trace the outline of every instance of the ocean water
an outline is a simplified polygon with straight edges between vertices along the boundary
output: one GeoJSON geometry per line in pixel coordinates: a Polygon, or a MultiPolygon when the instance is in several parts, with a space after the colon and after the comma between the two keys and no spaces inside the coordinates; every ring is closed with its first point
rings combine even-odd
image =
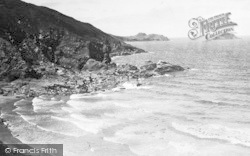
{"type": "Polygon", "coordinates": [[[191,68],[183,72],[178,72],[141,80],[143,86],[137,87],[130,81],[123,84],[124,89],[117,88],[106,92],[88,95],[72,95],[68,100],[42,96],[35,98],[31,101],[23,100],[16,102],[13,110],[2,110],[2,116],[8,120],[12,134],[25,143],[64,143],[64,156],[94,155],[121,156],[135,155],[142,156],[231,156],[250,156],[250,150],[250,37],[235,40],[201,41],[191,41],[187,39],[174,39],[168,42],[134,42],[130,44],[149,51],[149,53],[114,58],[115,63],[130,63],[138,66],[149,60],[156,62],[161,60],[191,68]]]}

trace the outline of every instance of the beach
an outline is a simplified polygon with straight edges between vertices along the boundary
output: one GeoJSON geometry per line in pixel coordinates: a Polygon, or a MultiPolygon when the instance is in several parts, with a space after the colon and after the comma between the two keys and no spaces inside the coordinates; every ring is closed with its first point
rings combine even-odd
{"type": "Polygon", "coordinates": [[[28,99],[12,99],[7,97],[5,101],[12,100],[2,117],[10,124],[9,129],[14,136],[23,143],[63,143],[65,156],[86,155],[134,155],[163,156],[167,154],[172,156],[185,156],[189,155],[196,156],[205,155],[228,156],[248,156],[250,146],[249,121],[249,74],[247,70],[249,66],[247,49],[249,40],[245,38],[245,42],[239,41],[223,41],[198,43],[178,40],[166,43],[154,42],[148,43],[140,42],[134,43],[139,47],[145,47],[150,53],[119,57],[114,60],[117,64],[129,63],[138,66],[143,65],[145,61],[150,59],[156,62],[164,57],[174,63],[190,67],[184,71],[152,76],[139,80],[142,85],[138,86],[134,80],[121,83],[115,88],[103,91],[81,94],[72,94],[68,96],[55,96],[43,95],[28,99]],[[231,49],[232,42],[242,48],[231,49]],[[179,50],[189,47],[188,51],[179,50]],[[224,44],[223,48],[215,45],[224,44]],[[199,48],[206,49],[206,53],[199,48]]]}
{"type": "MultiPolygon", "coordinates": [[[[0,144],[1,154],[5,155],[4,150],[7,146],[3,145],[6,144],[18,144],[22,143],[21,141],[16,138],[12,135],[10,130],[8,129],[8,125],[5,121],[5,120],[0,117],[1,122],[0,125],[0,144]]],[[[12,97],[0,96],[0,107],[1,109],[0,116],[2,115],[1,113],[3,108],[9,110],[11,110],[11,108],[15,102],[19,100],[18,98],[12,97]]]]}

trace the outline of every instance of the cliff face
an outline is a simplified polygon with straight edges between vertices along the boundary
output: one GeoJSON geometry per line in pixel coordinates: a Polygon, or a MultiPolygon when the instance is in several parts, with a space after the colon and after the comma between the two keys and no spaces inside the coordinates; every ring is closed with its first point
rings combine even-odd
{"type": "Polygon", "coordinates": [[[0,0],[0,80],[9,75],[11,80],[21,77],[32,77],[37,78],[41,77],[43,72],[53,67],[58,66],[63,68],[75,70],[76,69],[81,70],[86,62],[90,59],[93,59],[105,63],[110,63],[111,59],[110,57],[116,55],[139,53],[144,51],[129,45],[101,31],[90,24],[81,22],[69,17],[49,8],[36,6],[32,4],[26,3],[19,0],[0,0]]]}
{"type": "Polygon", "coordinates": [[[144,33],[138,33],[137,35],[133,36],[128,36],[124,37],[118,36],[115,37],[123,41],[166,41],[170,40],[166,37],[162,35],[156,34],[148,34],[148,35],[144,33]]]}

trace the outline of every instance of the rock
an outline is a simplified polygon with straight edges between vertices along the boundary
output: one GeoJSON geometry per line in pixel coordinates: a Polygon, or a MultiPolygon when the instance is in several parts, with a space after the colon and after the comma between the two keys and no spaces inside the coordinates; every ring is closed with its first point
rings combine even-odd
{"type": "Polygon", "coordinates": [[[8,96],[8,94],[10,93],[7,92],[3,93],[3,96],[8,96]]]}
{"type": "Polygon", "coordinates": [[[136,67],[136,66],[128,64],[127,63],[124,67],[126,70],[131,71],[135,71],[139,69],[136,67]]]}
{"type": "Polygon", "coordinates": [[[136,66],[135,66],[128,64],[124,64],[126,65],[119,65],[117,69],[117,72],[120,74],[124,74],[133,73],[139,70],[138,69],[136,66]]]}
{"type": "Polygon", "coordinates": [[[141,72],[140,75],[141,78],[148,78],[156,75],[154,72],[150,71],[151,72],[147,71],[143,71],[145,72],[141,72]]]}
{"type": "Polygon", "coordinates": [[[147,61],[146,60],[145,65],[144,65],[139,68],[143,71],[150,71],[154,70],[157,66],[157,64],[152,62],[153,61],[147,61]]]}
{"type": "Polygon", "coordinates": [[[57,72],[57,75],[63,76],[61,75],[66,75],[66,71],[62,69],[58,69],[56,72],[57,72]]]}
{"type": "Polygon", "coordinates": [[[167,64],[170,65],[171,65],[171,64],[165,61],[160,60],[160,61],[157,62],[157,67],[160,67],[167,64]]]}
{"type": "Polygon", "coordinates": [[[132,54],[128,51],[124,51],[124,53],[123,51],[121,55],[124,56],[130,55],[132,54]]]}
{"type": "Polygon", "coordinates": [[[151,61],[147,61],[146,60],[145,65],[144,65],[140,67],[141,71],[140,72],[140,77],[147,78],[157,75],[163,75],[169,72],[182,71],[185,69],[183,68],[182,67],[177,65],[173,65],[167,62],[163,61],[159,61],[158,63],[154,63],[151,61]]]}
{"type": "Polygon", "coordinates": [[[4,94],[4,90],[0,88],[0,95],[4,94]]]}
{"type": "Polygon", "coordinates": [[[107,67],[106,64],[100,62],[93,59],[89,59],[86,63],[83,68],[83,70],[96,71],[104,68],[107,67]]]}
{"type": "Polygon", "coordinates": [[[166,65],[161,65],[161,67],[158,67],[154,70],[157,74],[162,75],[163,75],[170,72],[182,71],[185,69],[183,67],[176,65],[164,64],[166,65]]]}
{"type": "Polygon", "coordinates": [[[116,63],[113,62],[107,65],[109,66],[107,67],[112,68],[116,68],[117,67],[116,63]]]}

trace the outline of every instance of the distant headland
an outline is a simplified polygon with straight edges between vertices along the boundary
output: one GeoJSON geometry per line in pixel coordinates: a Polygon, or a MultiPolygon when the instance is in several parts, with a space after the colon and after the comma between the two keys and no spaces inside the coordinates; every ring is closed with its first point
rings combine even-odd
{"type": "Polygon", "coordinates": [[[239,38],[235,36],[237,35],[230,33],[226,33],[222,35],[215,38],[213,39],[216,40],[226,40],[237,39],[239,38]]]}
{"type": "Polygon", "coordinates": [[[123,41],[169,41],[169,38],[163,35],[157,34],[152,34],[140,33],[136,34],[138,35],[130,36],[114,36],[117,38],[123,41]]]}

